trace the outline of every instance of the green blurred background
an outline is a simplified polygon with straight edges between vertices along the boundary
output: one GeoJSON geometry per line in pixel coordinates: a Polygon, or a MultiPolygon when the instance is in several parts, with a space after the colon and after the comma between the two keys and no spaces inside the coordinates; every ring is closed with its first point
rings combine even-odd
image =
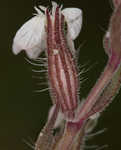
{"type": "MultiPolygon", "coordinates": [[[[11,50],[13,38],[16,32],[22,24],[30,18],[34,12],[33,6],[38,5],[43,5],[47,6],[49,4],[49,0],[38,0],[34,1],[30,0],[19,0],[21,1],[13,0],[7,0],[5,1],[1,1],[0,6],[0,14],[1,18],[0,22],[1,32],[0,52],[1,50],[0,59],[1,63],[0,80],[0,142],[0,150],[30,150],[31,148],[27,146],[24,141],[28,141],[30,143],[34,143],[39,132],[46,122],[48,111],[51,105],[50,95],[48,91],[42,93],[38,93],[32,92],[38,89],[42,89],[44,86],[36,84],[41,81],[40,80],[32,78],[32,76],[40,76],[44,79],[44,75],[36,74],[31,72],[32,66],[26,62],[24,52],[16,56],[13,55],[11,50]]],[[[87,94],[96,81],[104,67],[107,61],[107,57],[104,51],[102,44],[102,39],[104,35],[108,25],[109,19],[111,15],[113,10],[111,0],[58,0],[58,2],[63,4],[65,8],[66,7],[77,7],[83,9],[83,27],[79,37],[76,41],[76,47],[77,49],[81,43],[82,46],[79,55],[79,65],[87,63],[86,67],[87,69],[92,66],[88,72],[84,74],[85,78],[89,78],[81,85],[80,92],[80,97],[84,98],[87,94]]],[[[93,138],[89,143],[99,145],[108,144],[109,146],[107,150],[121,150],[121,90],[113,102],[107,110],[103,113],[95,130],[96,131],[101,130],[99,129],[107,128],[106,132],[93,138]]]]}

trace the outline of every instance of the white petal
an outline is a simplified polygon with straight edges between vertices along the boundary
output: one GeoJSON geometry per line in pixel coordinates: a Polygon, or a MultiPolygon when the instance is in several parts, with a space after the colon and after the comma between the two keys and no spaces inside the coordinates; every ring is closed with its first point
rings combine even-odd
{"type": "Polygon", "coordinates": [[[42,51],[43,50],[44,50],[46,46],[45,37],[46,39],[45,26],[45,17],[41,15],[38,15],[34,17],[25,23],[17,32],[14,38],[13,43],[13,52],[14,54],[18,54],[20,51],[25,50],[29,58],[37,58],[42,51]]]}
{"type": "Polygon", "coordinates": [[[79,34],[82,26],[82,11],[80,9],[76,8],[67,8],[63,10],[62,11],[63,15],[64,15],[68,25],[68,30],[70,33],[72,41],[73,40],[75,40],[79,34]]]}
{"type": "Polygon", "coordinates": [[[67,34],[66,40],[67,39],[68,46],[73,55],[75,56],[75,51],[74,42],[71,38],[69,31],[67,34]]]}

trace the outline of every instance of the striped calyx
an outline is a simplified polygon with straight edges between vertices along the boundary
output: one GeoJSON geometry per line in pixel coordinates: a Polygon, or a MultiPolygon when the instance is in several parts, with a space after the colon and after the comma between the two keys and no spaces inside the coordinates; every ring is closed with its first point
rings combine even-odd
{"type": "Polygon", "coordinates": [[[52,17],[48,9],[46,10],[47,28],[46,26],[47,32],[47,45],[48,65],[48,75],[50,84],[52,91],[52,93],[54,97],[54,101],[55,103],[59,102],[60,104],[61,110],[64,115],[67,119],[71,120],[74,118],[75,114],[75,109],[77,108],[78,90],[79,89],[76,65],[72,55],[71,52],[70,48],[69,48],[64,29],[65,24],[65,20],[64,16],[61,12],[61,7],[60,9],[57,5],[54,10],[52,17]]]}

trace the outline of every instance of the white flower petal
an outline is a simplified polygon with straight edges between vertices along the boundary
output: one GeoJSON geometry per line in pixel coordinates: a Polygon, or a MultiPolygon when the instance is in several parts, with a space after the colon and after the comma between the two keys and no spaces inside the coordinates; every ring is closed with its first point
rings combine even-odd
{"type": "Polygon", "coordinates": [[[71,38],[69,31],[67,34],[66,40],[67,39],[68,46],[73,55],[75,56],[75,51],[74,42],[71,38]]]}
{"type": "Polygon", "coordinates": [[[63,10],[62,11],[63,16],[64,15],[68,25],[68,30],[70,33],[72,41],[73,40],[75,40],[79,34],[82,26],[82,11],[80,9],[76,8],[67,8],[63,10]]]}
{"type": "Polygon", "coordinates": [[[25,50],[29,58],[33,58],[33,59],[39,56],[39,55],[42,51],[43,50],[44,50],[46,46],[46,42],[45,40],[46,36],[45,27],[45,17],[41,15],[38,15],[34,17],[25,23],[17,32],[14,38],[13,43],[13,52],[14,54],[18,54],[20,51],[25,50]]]}

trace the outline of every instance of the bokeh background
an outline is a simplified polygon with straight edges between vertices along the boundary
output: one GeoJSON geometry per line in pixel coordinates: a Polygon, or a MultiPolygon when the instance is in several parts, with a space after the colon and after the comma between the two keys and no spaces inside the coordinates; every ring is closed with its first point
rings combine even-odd
{"type": "MultiPolygon", "coordinates": [[[[33,67],[32,65],[28,64],[24,57],[26,57],[24,53],[14,56],[12,52],[12,41],[14,36],[16,32],[20,27],[26,21],[32,17],[32,13],[35,12],[33,8],[36,5],[43,5],[47,6],[50,4],[49,0],[19,0],[21,1],[13,0],[0,1],[0,36],[1,40],[0,41],[0,81],[0,150],[29,150],[32,148],[26,145],[27,142],[33,144],[35,141],[39,132],[46,122],[48,111],[51,105],[51,99],[48,91],[40,93],[33,92],[33,91],[44,88],[43,84],[38,85],[41,81],[45,81],[45,75],[41,74],[36,74],[31,71],[33,67]],[[43,79],[38,79],[39,75],[43,79]]],[[[107,61],[107,57],[103,49],[102,40],[108,26],[109,19],[113,11],[113,6],[110,0],[59,0],[55,0],[59,3],[63,3],[64,7],[77,7],[83,10],[83,27],[81,32],[78,38],[75,42],[76,49],[81,45],[80,52],[78,58],[79,65],[87,64],[85,66],[86,69],[91,68],[82,76],[88,79],[81,84],[80,93],[80,98],[85,98],[90,90],[93,86],[103,69],[107,61]]],[[[121,90],[113,102],[108,108],[102,115],[94,132],[98,131],[107,127],[107,131],[102,134],[95,137],[87,143],[101,146],[107,144],[110,146],[105,150],[121,150],[121,90]]]]}

